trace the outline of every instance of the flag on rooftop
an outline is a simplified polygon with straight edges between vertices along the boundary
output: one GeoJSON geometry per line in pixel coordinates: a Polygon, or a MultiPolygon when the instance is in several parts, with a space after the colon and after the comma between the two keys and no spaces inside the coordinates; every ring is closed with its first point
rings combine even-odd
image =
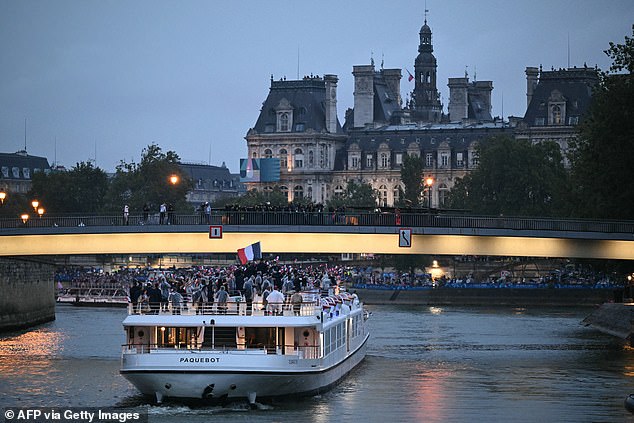
{"type": "Polygon", "coordinates": [[[406,69],[407,72],[409,76],[408,77],[408,82],[410,82],[414,79],[413,75],[409,72],[410,71],[406,69]]]}
{"type": "Polygon", "coordinates": [[[262,257],[260,242],[255,243],[250,245],[244,248],[238,249],[237,253],[240,260],[241,264],[245,264],[250,261],[261,259],[262,257]]]}

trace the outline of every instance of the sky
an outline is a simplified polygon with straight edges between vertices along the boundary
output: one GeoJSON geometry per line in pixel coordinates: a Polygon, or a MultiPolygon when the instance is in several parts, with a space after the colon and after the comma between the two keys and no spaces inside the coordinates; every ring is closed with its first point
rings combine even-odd
{"type": "MultiPolygon", "coordinates": [[[[373,57],[377,70],[383,60],[385,68],[402,68],[401,92],[404,100],[414,87],[407,79],[407,70],[412,73],[425,13],[425,2],[412,0],[314,1],[240,0],[227,1],[161,0],[0,0],[0,152],[12,153],[26,148],[27,152],[68,168],[89,160],[110,173],[121,161],[138,163],[143,149],[152,143],[177,153],[183,162],[220,165],[224,162],[233,173],[239,172],[239,159],[246,156],[246,134],[255,124],[273,78],[290,80],[307,75],[335,74],[339,77],[337,110],[342,125],[346,109],[353,107],[353,66],[369,64],[373,57]]],[[[603,52],[611,41],[623,44],[625,36],[631,36],[634,22],[634,0],[483,0],[477,1],[427,0],[427,17],[438,66],[438,87],[447,113],[448,78],[469,75],[470,79],[493,81],[492,116],[523,116],[526,109],[526,66],[541,66],[546,69],[588,65],[607,70],[611,62],[603,52]]]]}

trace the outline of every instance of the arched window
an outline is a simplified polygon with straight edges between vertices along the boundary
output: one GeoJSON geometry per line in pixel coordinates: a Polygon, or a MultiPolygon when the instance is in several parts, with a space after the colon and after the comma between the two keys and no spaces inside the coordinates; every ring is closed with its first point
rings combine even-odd
{"type": "Polygon", "coordinates": [[[294,199],[302,199],[303,197],[303,187],[299,185],[295,186],[293,191],[294,199]]]}
{"type": "Polygon", "coordinates": [[[288,166],[288,154],[286,149],[282,149],[279,151],[280,165],[281,169],[286,169],[288,166]]]}
{"type": "Polygon", "coordinates": [[[257,158],[257,152],[253,151],[255,152],[252,152],[252,158],[257,158]]]}
{"type": "Polygon", "coordinates": [[[280,190],[284,195],[288,203],[289,200],[288,197],[288,191],[289,193],[288,187],[284,186],[280,186],[280,190]]]}
{"type": "Polygon", "coordinates": [[[272,158],[272,150],[270,149],[265,149],[264,154],[264,158],[272,158]]]}
{"type": "Polygon", "coordinates": [[[295,155],[294,162],[294,167],[297,168],[303,168],[303,152],[300,148],[296,148],[294,154],[295,155]]]}
{"type": "Polygon", "coordinates": [[[334,191],[335,195],[342,195],[344,194],[344,190],[343,186],[339,185],[336,185],[334,191]]]}
{"type": "Polygon", "coordinates": [[[385,185],[381,185],[379,188],[379,193],[380,199],[379,197],[380,205],[386,208],[387,204],[388,193],[387,186],[385,185]]]}

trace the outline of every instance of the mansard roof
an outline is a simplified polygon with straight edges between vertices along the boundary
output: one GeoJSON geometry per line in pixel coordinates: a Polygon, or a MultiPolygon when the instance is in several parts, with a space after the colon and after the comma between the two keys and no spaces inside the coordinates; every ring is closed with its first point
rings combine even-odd
{"type": "MultiPolygon", "coordinates": [[[[326,132],[326,115],[325,110],[326,90],[324,78],[310,76],[300,80],[283,80],[275,81],[271,80],[271,85],[269,93],[263,105],[253,130],[258,133],[274,133],[277,125],[277,116],[276,111],[279,105],[286,101],[291,105],[293,112],[293,127],[291,132],[305,132],[311,130],[318,132],[326,132]],[[303,124],[301,127],[296,124],[303,124]]],[[[340,124],[337,120],[337,134],[344,133],[340,124]]]]}
{"type": "Polygon", "coordinates": [[[179,166],[183,172],[187,174],[193,181],[202,180],[222,180],[231,181],[232,176],[228,168],[221,166],[206,165],[202,164],[188,163],[179,163],[179,166]]]}
{"type": "Polygon", "coordinates": [[[375,154],[381,145],[385,143],[393,153],[398,152],[406,153],[413,143],[418,145],[421,152],[431,152],[447,146],[452,150],[461,151],[466,151],[476,143],[496,135],[507,134],[513,136],[513,130],[508,123],[503,123],[499,121],[469,124],[465,125],[461,123],[435,124],[413,124],[389,125],[372,129],[357,129],[349,131],[349,136],[344,148],[338,151],[335,160],[335,170],[344,170],[348,150],[353,144],[357,144],[363,154],[375,154]]]}
{"type": "Polygon", "coordinates": [[[0,166],[1,170],[0,175],[0,179],[31,179],[32,175],[37,171],[50,171],[50,166],[47,159],[44,157],[34,156],[28,155],[26,151],[22,150],[15,153],[0,153],[0,166]]]}
{"type": "Polygon", "coordinates": [[[392,96],[388,87],[381,73],[376,71],[374,79],[374,122],[383,122],[387,123],[391,121],[392,114],[396,111],[400,110],[400,105],[397,99],[392,96]]]}
{"type": "Polygon", "coordinates": [[[524,117],[524,122],[530,126],[534,126],[537,118],[542,118],[545,126],[548,122],[548,104],[549,100],[553,94],[560,95],[566,103],[566,115],[569,117],[577,117],[581,118],[586,111],[590,104],[593,88],[598,81],[598,75],[597,70],[585,67],[583,68],[574,68],[546,71],[541,72],[538,83],[533,93],[533,95],[524,117]]]}
{"type": "Polygon", "coordinates": [[[486,100],[481,94],[477,93],[469,92],[468,95],[468,118],[472,120],[481,121],[492,121],[493,119],[490,113],[488,105],[486,100]]]}

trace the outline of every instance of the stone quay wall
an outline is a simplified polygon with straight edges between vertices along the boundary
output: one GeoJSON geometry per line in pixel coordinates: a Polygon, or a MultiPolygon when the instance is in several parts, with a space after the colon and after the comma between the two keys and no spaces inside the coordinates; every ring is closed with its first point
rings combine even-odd
{"type": "Polygon", "coordinates": [[[9,258],[0,258],[0,332],[4,332],[29,327],[55,319],[55,293],[54,276],[55,268],[53,264],[35,261],[31,259],[9,258]]]}

